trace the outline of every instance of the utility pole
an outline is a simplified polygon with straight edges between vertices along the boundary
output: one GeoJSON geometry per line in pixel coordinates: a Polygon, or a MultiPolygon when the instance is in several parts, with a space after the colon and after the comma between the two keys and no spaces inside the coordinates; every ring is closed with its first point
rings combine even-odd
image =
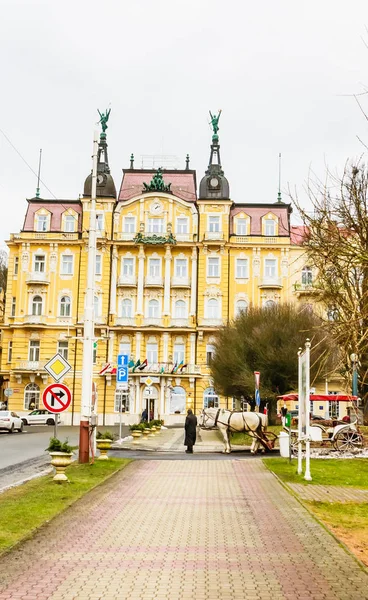
{"type": "Polygon", "coordinates": [[[82,373],[81,413],[79,447],[79,463],[89,463],[89,433],[92,408],[93,357],[93,347],[95,339],[94,314],[95,276],[96,248],[96,197],[97,175],[98,145],[98,135],[95,131],[94,137],[93,148],[92,184],[91,189],[90,216],[88,242],[87,285],[85,301],[82,373]]]}

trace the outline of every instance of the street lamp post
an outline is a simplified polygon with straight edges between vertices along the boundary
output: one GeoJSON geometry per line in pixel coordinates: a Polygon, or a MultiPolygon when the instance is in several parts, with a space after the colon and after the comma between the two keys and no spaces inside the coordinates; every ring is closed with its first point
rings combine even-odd
{"type": "Polygon", "coordinates": [[[358,355],[354,353],[350,354],[350,359],[352,363],[352,395],[354,396],[358,396],[358,376],[357,367],[358,359],[358,355]]]}

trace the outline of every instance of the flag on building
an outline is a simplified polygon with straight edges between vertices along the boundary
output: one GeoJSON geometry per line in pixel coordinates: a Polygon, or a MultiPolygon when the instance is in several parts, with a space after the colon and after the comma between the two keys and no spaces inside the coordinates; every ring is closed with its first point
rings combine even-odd
{"type": "Polygon", "coordinates": [[[107,373],[111,373],[112,369],[112,364],[110,363],[106,363],[104,367],[103,367],[99,373],[99,375],[103,375],[107,373]]]}
{"type": "Polygon", "coordinates": [[[161,365],[160,374],[163,374],[165,371],[165,369],[163,365],[162,367],[161,365]]]}
{"type": "Polygon", "coordinates": [[[141,364],[140,359],[138,359],[133,368],[132,370],[133,374],[135,371],[140,365],[141,364]]]}
{"type": "Polygon", "coordinates": [[[143,362],[143,363],[138,366],[138,370],[142,371],[143,370],[148,366],[148,364],[147,357],[143,362]]]}
{"type": "Polygon", "coordinates": [[[180,372],[182,373],[184,369],[188,366],[187,364],[183,364],[181,367],[181,371],[180,372]]]}
{"type": "Polygon", "coordinates": [[[130,360],[128,363],[128,368],[133,368],[135,364],[134,361],[135,360],[130,360]]]}
{"type": "Polygon", "coordinates": [[[180,361],[180,362],[177,367],[175,372],[177,372],[183,368],[183,361],[180,361]]]}
{"type": "Polygon", "coordinates": [[[177,363],[175,363],[173,368],[171,372],[171,374],[174,374],[176,371],[177,367],[177,363]]]}

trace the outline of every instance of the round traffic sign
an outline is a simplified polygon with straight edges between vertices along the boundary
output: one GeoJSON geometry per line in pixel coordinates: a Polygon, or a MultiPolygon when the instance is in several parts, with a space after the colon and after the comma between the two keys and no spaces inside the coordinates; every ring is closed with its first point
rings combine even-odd
{"type": "Polygon", "coordinates": [[[53,413],[60,413],[66,410],[69,406],[71,402],[72,398],[71,392],[69,388],[63,384],[55,383],[48,386],[43,392],[42,400],[44,405],[47,410],[53,413]]]}
{"type": "Polygon", "coordinates": [[[4,390],[4,394],[6,397],[10,397],[12,394],[13,396],[14,390],[11,388],[7,388],[4,390]]]}

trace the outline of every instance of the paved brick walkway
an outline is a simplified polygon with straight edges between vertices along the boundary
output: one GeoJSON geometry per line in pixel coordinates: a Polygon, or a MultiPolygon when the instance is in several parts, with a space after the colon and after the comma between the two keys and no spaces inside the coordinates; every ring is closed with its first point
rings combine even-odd
{"type": "Polygon", "coordinates": [[[294,484],[288,483],[287,485],[303,499],[310,501],[317,501],[334,503],[339,502],[343,503],[350,502],[368,503],[368,490],[364,490],[350,487],[334,486],[312,485],[294,484]]]}
{"type": "Polygon", "coordinates": [[[35,536],[0,561],[0,599],[55,600],[89,599],[118,600],[224,600],[282,600],[368,600],[368,576],[355,561],[266,470],[259,459],[222,461],[136,461],[52,522],[35,536]]]}

